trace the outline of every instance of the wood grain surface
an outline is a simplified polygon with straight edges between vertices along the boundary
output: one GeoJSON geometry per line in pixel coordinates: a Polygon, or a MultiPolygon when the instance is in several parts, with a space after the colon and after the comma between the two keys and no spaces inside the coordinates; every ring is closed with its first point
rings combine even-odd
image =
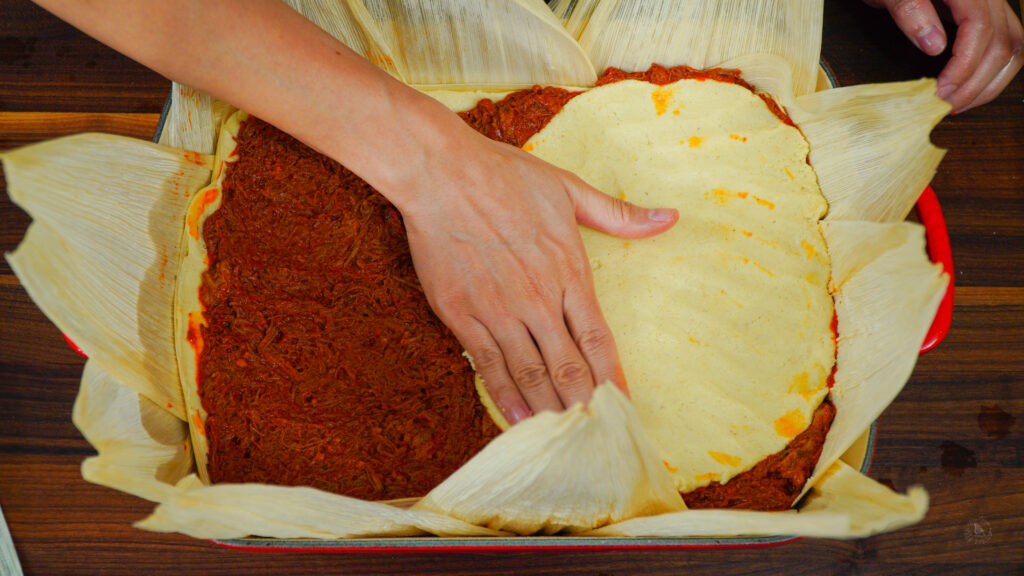
{"type": "MultiPolygon", "coordinates": [[[[931,508],[924,522],[897,532],[856,541],[801,540],[768,548],[356,553],[311,554],[239,552],[182,536],[144,532],[131,526],[153,509],[151,503],[82,481],[78,466],[92,452],[69,418],[84,363],[29,299],[5,261],[0,266],[0,499],[26,574],[182,574],[439,573],[680,574],[1024,574],[1024,134],[1024,80],[1019,76],[995,103],[943,121],[933,133],[933,142],[949,151],[932,184],[942,202],[953,246],[957,288],[952,329],[944,342],[922,357],[904,392],[881,417],[871,476],[899,490],[920,483],[931,493],[931,508]]],[[[86,130],[151,138],[170,85],[167,80],[90,39],[25,0],[0,1],[0,150],[86,130]]],[[[949,55],[934,59],[917,53],[885,14],[854,0],[827,1],[823,53],[842,84],[894,81],[936,75],[949,55]]],[[[0,183],[0,250],[13,251],[31,220],[9,200],[0,183]]]]}

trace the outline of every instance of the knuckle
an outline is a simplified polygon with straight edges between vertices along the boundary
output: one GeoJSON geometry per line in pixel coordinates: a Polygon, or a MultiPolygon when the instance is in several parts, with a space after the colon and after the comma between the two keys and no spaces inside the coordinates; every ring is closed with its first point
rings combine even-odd
{"type": "Polygon", "coordinates": [[[484,373],[492,372],[501,367],[504,362],[503,356],[498,348],[490,346],[484,346],[470,352],[474,365],[477,371],[484,373]]]}
{"type": "Polygon", "coordinates": [[[581,384],[585,386],[590,383],[591,377],[591,373],[589,367],[585,364],[579,361],[573,360],[569,360],[558,365],[553,372],[555,382],[563,387],[573,387],[581,384]]]}
{"type": "Polygon", "coordinates": [[[589,328],[581,330],[577,337],[577,343],[580,349],[592,354],[601,352],[614,347],[614,340],[610,331],[605,329],[597,328],[589,328]]]}
{"type": "Polygon", "coordinates": [[[631,218],[631,205],[624,200],[617,198],[612,198],[612,202],[611,206],[613,218],[617,221],[623,223],[629,222],[631,218]]]}
{"type": "Polygon", "coordinates": [[[512,374],[513,378],[517,384],[524,392],[528,393],[540,391],[549,386],[549,378],[546,366],[542,364],[530,362],[517,365],[512,370],[512,374]]]}
{"type": "Polygon", "coordinates": [[[463,315],[469,311],[469,301],[461,291],[453,289],[443,289],[431,291],[429,300],[440,317],[458,317],[463,315]]]}
{"type": "Polygon", "coordinates": [[[894,16],[903,17],[912,17],[919,13],[922,9],[921,0],[893,0],[891,7],[891,11],[894,16]]]}

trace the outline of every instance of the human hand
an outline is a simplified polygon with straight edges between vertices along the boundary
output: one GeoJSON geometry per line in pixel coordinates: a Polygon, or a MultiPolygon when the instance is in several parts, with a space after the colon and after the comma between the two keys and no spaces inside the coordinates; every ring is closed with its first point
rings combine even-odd
{"type": "Polygon", "coordinates": [[[415,267],[431,306],[468,351],[492,398],[511,424],[545,409],[557,410],[588,400],[596,384],[610,380],[625,392],[626,384],[613,338],[596,299],[591,271],[576,222],[622,238],[648,237],[669,229],[679,217],[675,210],[647,210],[603,194],[574,175],[542,161],[517,148],[489,140],[467,128],[452,147],[444,147],[443,159],[418,178],[416,200],[401,206],[415,267]]]}
{"type": "MultiPolygon", "coordinates": [[[[945,0],[958,27],[951,58],[937,79],[937,95],[951,104],[954,113],[959,113],[994,100],[1023,66],[1024,30],[1019,19],[1005,0],[945,0]]],[[[864,0],[870,5],[887,8],[897,24],[916,46],[929,55],[938,55],[946,49],[947,37],[931,0],[864,0]]]]}

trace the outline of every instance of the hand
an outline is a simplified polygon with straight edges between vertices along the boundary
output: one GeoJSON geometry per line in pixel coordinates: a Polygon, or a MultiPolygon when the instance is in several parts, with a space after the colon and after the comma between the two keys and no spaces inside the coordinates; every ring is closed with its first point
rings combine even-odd
{"type": "Polygon", "coordinates": [[[626,393],[626,384],[613,338],[596,299],[590,267],[576,223],[624,238],[652,236],[670,228],[678,218],[676,210],[647,210],[600,193],[574,175],[542,161],[514,147],[489,140],[466,128],[452,146],[444,147],[444,159],[419,177],[417,201],[401,206],[416,270],[432,308],[466,348],[492,397],[511,424],[545,409],[557,410],[588,400],[596,384],[610,380],[626,393]]]}
{"type": "MultiPolygon", "coordinates": [[[[950,60],[938,77],[937,95],[951,104],[954,113],[959,113],[995,99],[1022,67],[1022,50],[1024,46],[1024,30],[1019,19],[1005,0],[945,0],[957,25],[958,29],[950,60]]],[[[938,55],[946,49],[947,39],[942,25],[931,0],[864,0],[870,5],[887,8],[898,25],[917,47],[929,55],[938,55]]]]}

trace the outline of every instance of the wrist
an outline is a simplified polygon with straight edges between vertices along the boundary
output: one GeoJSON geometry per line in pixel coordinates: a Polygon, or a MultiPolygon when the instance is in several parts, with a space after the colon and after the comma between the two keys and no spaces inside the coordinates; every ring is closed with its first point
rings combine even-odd
{"type": "Polygon", "coordinates": [[[433,99],[403,85],[404,90],[394,90],[388,96],[390,101],[388,112],[378,120],[372,136],[375,140],[373,145],[365,145],[367,150],[375,150],[367,159],[362,171],[353,169],[392,202],[403,214],[417,210],[413,207],[436,199],[425,197],[444,187],[434,180],[440,175],[448,180],[458,172],[456,157],[463,157],[466,144],[480,137],[455,114],[433,99]]]}

